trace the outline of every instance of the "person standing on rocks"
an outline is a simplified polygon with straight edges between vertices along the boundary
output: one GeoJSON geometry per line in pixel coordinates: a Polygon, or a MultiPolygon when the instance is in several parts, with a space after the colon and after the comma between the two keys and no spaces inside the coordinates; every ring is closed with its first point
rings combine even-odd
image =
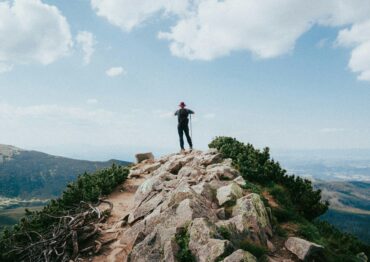
{"type": "Polygon", "coordinates": [[[189,125],[188,127],[189,121],[188,117],[190,114],[194,114],[194,111],[191,110],[186,108],[185,109],[186,105],[183,101],[179,105],[180,109],[176,111],[174,115],[178,117],[178,131],[180,143],[181,151],[185,151],[184,146],[183,134],[185,133],[186,138],[190,148],[191,151],[193,148],[192,140],[189,134],[189,125]]]}

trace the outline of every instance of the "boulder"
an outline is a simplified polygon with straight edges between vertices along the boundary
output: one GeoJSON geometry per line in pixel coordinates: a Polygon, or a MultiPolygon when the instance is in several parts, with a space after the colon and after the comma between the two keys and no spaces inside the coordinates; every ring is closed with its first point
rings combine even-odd
{"type": "Polygon", "coordinates": [[[252,228],[257,231],[257,230],[261,229],[266,232],[270,236],[272,236],[272,231],[270,222],[268,214],[263,202],[258,194],[252,193],[237,200],[236,205],[233,207],[232,216],[242,215],[246,217],[250,222],[252,228]]]}
{"type": "Polygon", "coordinates": [[[130,224],[139,219],[147,215],[153,211],[157,206],[163,202],[164,198],[164,194],[163,193],[160,193],[153,195],[153,197],[149,199],[148,199],[140,205],[135,208],[135,209],[130,215],[128,219],[128,223],[130,224]]]}
{"type": "Polygon", "coordinates": [[[220,153],[216,152],[216,153],[211,152],[213,153],[209,153],[201,155],[199,159],[199,164],[203,166],[207,166],[213,164],[218,163],[222,161],[222,157],[220,153]]]}
{"type": "Polygon", "coordinates": [[[319,254],[323,250],[323,246],[319,245],[297,237],[290,237],[286,240],[285,245],[285,247],[291,252],[297,256],[300,260],[304,261],[308,261],[314,256],[319,254]]]}
{"type": "Polygon", "coordinates": [[[222,220],[226,219],[226,215],[225,208],[220,208],[216,210],[216,214],[218,218],[222,220]]]}
{"type": "Polygon", "coordinates": [[[183,166],[179,171],[177,175],[178,175],[179,178],[186,177],[190,178],[191,179],[196,179],[202,176],[202,172],[197,168],[196,168],[189,166],[183,166]]]}
{"type": "Polygon", "coordinates": [[[195,256],[197,261],[202,262],[214,261],[226,252],[232,248],[231,244],[228,240],[214,239],[211,237],[216,235],[216,227],[205,218],[198,218],[194,219],[189,228],[189,237],[190,239],[189,244],[189,248],[194,256],[195,256]]]}
{"type": "Polygon", "coordinates": [[[231,241],[241,239],[247,240],[252,243],[266,247],[268,244],[268,240],[265,231],[257,225],[257,227],[255,222],[250,220],[252,218],[249,218],[244,215],[238,215],[226,220],[221,220],[216,223],[217,227],[221,228],[222,227],[228,231],[231,241]]]}
{"type": "Polygon", "coordinates": [[[140,242],[135,244],[129,256],[128,262],[129,261],[141,262],[150,261],[161,261],[162,259],[162,254],[160,246],[160,242],[158,240],[158,235],[157,231],[153,231],[152,233],[148,235],[140,242]]]}
{"type": "Polygon", "coordinates": [[[203,196],[210,201],[213,201],[215,196],[215,192],[208,183],[204,182],[202,182],[193,186],[192,187],[193,190],[198,194],[202,196],[203,196]]]}
{"type": "Polygon", "coordinates": [[[154,155],[150,152],[146,152],[148,153],[139,153],[135,155],[136,161],[138,163],[140,163],[145,160],[149,160],[154,161],[154,155]]]}
{"type": "Polygon", "coordinates": [[[160,167],[161,165],[161,163],[159,162],[155,162],[153,163],[147,164],[140,168],[142,169],[144,173],[150,173],[154,171],[160,167]]]}
{"type": "Polygon", "coordinates": [[[367,262],[368,260],[368,258],[364,252],[360,252],[362,253],[358,253],[356,256],[360,262],[367,262]]]}
{"type": "Polygon", "coordinates": [[[142,169],[131,169],[129,173],[128,178],[135,178],[142,177],[140,176],[144,173],[142,169]]]}
{"type": "Polygon", "coordinates": [[[233,182],[229,184],[229,185],[218,188],[216,197],[220,206],[230,201],[234,201],[243,196],[243,191],[238,184],[237,184],[233,182]]]}
{"type": "Polygon", "coordinates": [[[124,245],[125,246],[127,250],[131,250],[132,247],[137,243],[141,242],[142,240],[145,236],[144,231],[145,227],[145,223],[142,221],[140,221],[130,227],[130,228],[123,232],[122,236],[120,239],[120,244],[124,245]]]}
{"type": "Polygon", "coordinates": [[[233,181],[238,184],[238,185],[242,187],[246,185],[246,183],[245,179],[241,176],[237,176],[233,181]]]}
{"type": "Polygon", "coordinates": [[[250,253],[241,249],[239,249],[235,251],[230,255],[228,256],[222,261],[225,262],[257,262],[257,259],[250,253]]]}
{"type": "Polygon", "coordinates": [[[146,199],[147,199],[150,194],[153,193],[155,194],[157,192],[152,192],[159,188],[162,184],[161,177],[157,176],[153,176],[148,179],[145,180],[138,188],[135,194],[135,203],[139,204],[146,199]]]}
{"type": "Polygon", "coordinates": [[[238,172],[233,168],[222,163],[218,164],[209,165],[206,169],[207,175],[208,175],[212,177],[216,176],[221,180],[233,180],[238,174],[238,172]]]}

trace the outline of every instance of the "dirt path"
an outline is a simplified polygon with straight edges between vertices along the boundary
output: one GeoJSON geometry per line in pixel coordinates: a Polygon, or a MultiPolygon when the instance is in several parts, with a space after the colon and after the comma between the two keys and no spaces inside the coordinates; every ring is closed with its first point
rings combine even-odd
{"type": "MultiPolygon", "coordinates": [[[[99,255],[91,258],[87,261],[102,262],[126,261],[127,255],[125,252],[125,247],[120,242],[120,237],[127,228],[122,226],[122,220],[125,216],[131,212],[134,207],[134,199],[135,193],[138,187],[145,181],[146,177],[144,176],[138,178],[131,178],[127,179],[123,185],[118,187],[106,200],[107,200],[113,204],[113,208],[110,216],[103,226],[103,230],[100,237],[99,236],[99,241],[105,241],[113,239],[112,243],[104,245],[99,253],[99,255]]],[[[106,208],[102,207],[100,208],[103,210],[106,208]]]]}

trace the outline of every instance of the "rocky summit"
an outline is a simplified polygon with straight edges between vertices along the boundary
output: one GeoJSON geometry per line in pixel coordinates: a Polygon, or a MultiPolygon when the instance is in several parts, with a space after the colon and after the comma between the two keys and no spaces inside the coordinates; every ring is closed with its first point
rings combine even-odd
{"type": "Polygon", "coordinates": [[[320,252],[321,246],[298,238],[290,238],[285,246],[274,238],[271,211],[264,203],[259,195],[246,189],[244,180],[233,166],[231,159],[223,159],[215,148],[205,152],[199,151],[168,155],[157,160],[151,158],[143,161],[132,167],[128,178],[122,191],[113,193],[109,199],[114,205],[111,218],[106,225],[106,230],[102,232],[102,237],[109,241],[109,234],[115,235],[111,244],[102,249],[99,256],[89,257],[90,261],[224,261],[258,261],[252,253],[253,250],[266,250],[266,261],[293,261],[308,260],[312,253],[320,252]]]}

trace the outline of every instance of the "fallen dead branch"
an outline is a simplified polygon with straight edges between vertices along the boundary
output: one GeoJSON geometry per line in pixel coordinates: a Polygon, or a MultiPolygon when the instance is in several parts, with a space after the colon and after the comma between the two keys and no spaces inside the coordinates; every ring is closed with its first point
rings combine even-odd
{"type": "MultiPolygon", "coordinates": [[[[102,243],[96,240],[101,230],[98,225],[108,217],[114,205],[109,201],[100,199],[98,203],[94,205],[86,202],[80,202],[79,206],[69,211],[67,215],[60,216],[48,215],[53,218],[56,222],[49,231],[42,233],[31,231],[23,233],[25,237],[29,239],[29,243],[25,246],[14,246],[8,253],[16,256],[19,261],[43,261],[47,262],[52,261],[64,262],[66,261],[75,260],[84,253],[91,252],[97,253],[103,247],[101,246],[110,242],[102,243]],[[101,203],[108,204],[109,208],[102,212],[97,206],[101,203]]],[[[19,236],[13,235],[14,238],[19,236]]]]}

